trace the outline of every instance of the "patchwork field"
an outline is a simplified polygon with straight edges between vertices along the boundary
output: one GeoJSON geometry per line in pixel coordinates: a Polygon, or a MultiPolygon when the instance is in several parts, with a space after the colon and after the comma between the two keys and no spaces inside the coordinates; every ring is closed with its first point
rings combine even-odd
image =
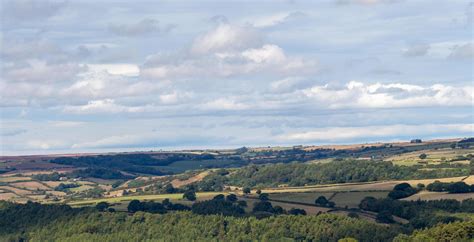
{"type": "MultiPolygon", "coordinates": [[[[167,194],[145,195],[129,196],[115,197],[96,199],[69,202],[68,204],[73,205],[86,205],[95,204],[99,202],[117,203],[127,201],[135,200],[135,199],[139,200],[154,201],[161,201],[167,198],[173,201],[183,201],[182,196],[183,198],[183,193],[177,193],[175,194],[167,194]]],[[[198,200],[203,200],[211,198],[219,194],[228,194],[224,192],[197,192],[196,196],[198,200]]]]}
{"type": "MultiPolygon", "coordinates": [[[[470,155],[474,155],[474,148],[465,149],[461,149],[457,148],[455,149],[447,148],[442,149],[435,149],[416,151],[402,154],[398,155],[392,156],[384,160],[392,161],[394,164],[403,165],[414,165],[422,163],[433,164],[437,164],[441,162],[448,162],[470,155]],[[426,154],[428,156],[424,159],[421,159],[420,156],[422,154],[426,154]]],[[[453,161],[456,162],[469,164],[469,159],[466,159],[461,161],[453,161]]]]}
{"type": "Polygon", "coordinates": [[[43,184],[39,182],[34,181],[30,181],[28,182],[19,182],[11,183],[10,185],[15,187],[24,189],[29,190],[50,190],[50,187],[46,186],[43,184]]]}
{"type": "Polygon", "coordinates": [[[27,181],[31,180],[31,177],[24,176],[18,177],[20,176],[3,176],[1,177],[0,178],[0,182],[6,182],[4,183],[14,182],[23,181],[27,181]]]}
{"type": "Polygon", "coordinates": [[[461,177],[442,178],[434,179],[405,180],[395,181],[364,182],[358,183],[329,184],[327,185],[318,185],[295,187],[271,188],[262,189],[262,192],[269,193],[285,193],[292,192],[290,193],[307,192],[333,192],[364,191],[388,191],[392,190],[394,186],[400,183],[406,182],[414,186],[420,183],[426,185],[430,184],[437,180],[443,182],[452,182],[463,181],[469,184],[473,184],[474,180],[473,176],[467,177],[463,176],[461,177]]]}
{"type": "Polygon", "coordinates": [[[0,200],[11,200],[15,198],[16,198],[20,197],[16,195],[17,194],[6,192],[8,193],[0,193],[0,200]]]}

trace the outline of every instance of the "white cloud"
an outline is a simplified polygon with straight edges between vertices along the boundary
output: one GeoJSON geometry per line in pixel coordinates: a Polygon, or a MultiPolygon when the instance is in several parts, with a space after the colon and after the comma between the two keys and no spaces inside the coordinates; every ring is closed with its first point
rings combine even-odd
{"type": "Polygon", "coordinates": [[[286,60],[286,56],[281,48],[275,45],[265,45],[260,48],[256,49],[249,49],[242,52],[242,56],[254,62],[259,63],[280,63],[286,60]]]}
{"type": "Polygon", "coordinates": [[[260,74],[286,75],[292,73],[298,73],[300,74],[317,71],[317,62],[310,60],[306,60],[300,57],[288,57],[279,46],[271,44],[267,44],[257,48],[244,49],[240,51],[227,51],[219,52],[194,58],[190,57],[186,58],[181,58],[174,62],[164,63],[161,61],[157,63],[156,58],[151,58],[150,64],[146,63],[140,70],[140,75],[145,78],[154,78],[158,79],[169,78],[189,78],[194,79],[214,77],[225,77],[249,74],[249,73],[260,74]]]}
{"type": "Polygon", "coordinates": [[[199,55],[204,54],[215,52],[229,51],[233,51],[240,50],[253,47],[260,45],[262,41],[262,37],[260,33],[253,29],[249,27],[242,27],[228,24],[224,23],[221,23],[214,29],[204,34],[197,37],[194,41],[191,47],[191,53],[199,55]]]}
{"type": "Polygon", "coordinates": [[[77,81],[76,81],[71,85],[63,89],[61,89],[59,93],[63,96],[67,96],[71,98],[82,99],[90,99],[124,97],[148,95],[158,93],[159,91],[167,83],[144,81],[131,79],[117,73],[121,72],[124,73],[131,73],[135,70],[133,65],[130,70],[128,64],[126,69],[114,69],[118,66],[112,65],[113,66],[107,67],[108,71],[89,71],[80,75],[77,81]],[[109,71],[115,72],[116,75],[111,75],[109,71]]]}
{"type": "Polygon", "coordinates": [[[72,63],[48,63],[44,61],[40,60],[32,59],[24,66],[13,67],[4,69],[4,78],[8,80],[22,82],[42,82],[49,83],[63,81],[70,81],[74,79],[76,75],[85,70],[80,65],[72,63]]]}
{"type": "Polygon", "coordinates": [[[106,71],[110,74],[117,75],[130,76],[128,77],[138,76],[139,74],[139,68],[137,65],[133,64],[121,63],[123,64],[87,64],[88,68],[92,71],[98,72],[102,71],[106,71]]]}
{"type": "Polygon", "coordinates": [[[231,98],[220,98],[215,100],[207,102],[202,105],[203,109],[210,110],[239,110],[248,109],[250,106],[248,104],[240,103],[237,101],[231,98]]]}
{"type": "Polygon", "coordinates": [[[320,103],[334,109],[341,108],[383,108],[406,107],[446,106],[466,106],[473,105],[473,86],[455,87],[439,84],[426,87],[399,83],[385,84],[378,83],[372,84],[365,84],[361,82],[352,81],[343,88],[330,88],[329,85],[311,87],[302,91],[306,96],[313,99],[316,103],[320,103]]]}
{"type": "Polygon", "coordinates": [[[253,25],[254,27],[259,28],[263,28],[276,26],[280,24],[282,24],[298,17],[305,16],[305,14],[301,12],[284,12],[282,13],[278,13],[266,16],[261,16],[244,20],[247,22],[253,25]]]}
{"type": "Polygon", "coordinates": [[[143,112],[147,108],[142,106],[140,107],[131,107],[125,106],[115,103],[115,100],[111,99],[105,99],[101,100],[95,100],[89,101],[86,105],[76,106],[65,106],[62,111],[66,113],[79,114],[96,114],[117,113],[130,113],[143,112]]]}

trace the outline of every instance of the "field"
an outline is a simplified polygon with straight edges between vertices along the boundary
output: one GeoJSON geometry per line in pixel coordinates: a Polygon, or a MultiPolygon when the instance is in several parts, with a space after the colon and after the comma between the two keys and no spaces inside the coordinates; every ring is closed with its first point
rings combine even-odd
{"type": "Polygon", "coordinates": [[[48,190],[51,188],[39,182],[34,181],[30,181],[28,182],[18,182],[12,183],[9,185],[19,188],[21,188],[29,190],[48,190]]]}
{"type": "Polygon", "coordinates": [[[174,186],[172,187],[178,188],[195,182],[200,181],[208,175],[210,173],[207,171],[203,171],[205,172],[200,172],[200,173],[196,175],[184,180],[179,179],[175,179],[171,181],[171,184],[174,186]]]}
{"type": "Polygon", "coordinates": [[[378,198],[383,198],[387,197],[388,193],[389,192],[360,192],[362,191],[357,192],[351,191],[353,192],[338,192],[329,200],[332,201],[339,207],[358,208],[359,205],[361,200],[368,196],[378,198]]]}
{"type": "Polygon", "coordinates": [[[461,201],[467,199],[474,199],[474,193],[469,193],[451,194],[444,192],[438,192],[422,191],[407,198],[401,199],[404,200],[410,201],[423,200],[430,200],[451,199],[455,199],[459,201],[461,201]]]}
{"type": "MultiPolygon", "coordinates": [[[[384,160],[392,161],[394,164],[403,165],[429,164],[438,164],[441,162],[451,162],[451,160],[456,159],[461,157],[465,157],[468,155],[474,155],[474,148],[464,149],[458,149],[445,148],[441,149],[432,149],[416,151],[392,156],[384,160]],[[427,156],[424,160],[419,157],[422,154],[426,154],[427,156]]],[[[461,161],[454,161],[452,162],[463,163],[468,164],[470,160],[466,159],[461,161]]]]}
{"type": "Polygon", "coordinates": [[[299,202],[304,203],[313,204],[316,198],[320,196],[325,196],[326,198],[330,198],[335,194],[332,192],[303,192],[295,193],[285,192],[283,193],[273,193],[269,195],[269,198],[273,200],[283,201],[294,202],[299,202]]]}
{"type": "Polygon", "coordinates": [[[314,204],[315,199],[321,196],[325,197],[336,204],[336,207],[345,208],[346,206],[349,208],[357,208],[361,200],[366,197],[369,196],[377,198],[382,198],[387,196],[388,191],[340,191],[338,192],[299,192],[293,193],[289,192],[279,193],[273,193],[269,196],[271,200],[280,201],[301,203],[314,204]]]}
{"type": "Polygon", "coordinates": [[[11,182],[26,181],[31,180],[31,177],[29,177],[25,176],[27,177],[20,176],[22,177],[12,176],[3,176],[5,177],[0,177],[0,182],[4,182],[6,183],[11,182]]]}
{"type": "MultiPolygon", "coordinates": [[[[17,161],[10,158],[0,161],[0,189],[0,199],[23,203],[29,200],[44,203],[65,203],[75,207],[94,206],[99,202],[107,202],[118,211],[126,211],[130,200],[161,201],[167,198],[173,202],[191,206],[193,202],[183,199],[183,190],[194,183],[198,189],[206,190],[199,183],[209,175],[214,179],[219,176],[231,176],[241,166],[252,162],[257,164],[299,161],[307,163],[325,163],[361,160],[361,164],[388,160],[397,165],[420,165],[421,168],[411,167],[415,169],[453,169],[448,163],[458,163],[467,171],[468,160],[473,153],[474,149],[448,148],[453,141],[441,142],[424,142],[420,144],[403,143],[316,147],[281,147],[231,150],[223,152],[217,151],[155,152],[134,153],[125,163],[155,164],[153,158],[168,165],[140,165],[138,172],[130,171],[130,167],[125,167],[123,159],[128,153],[112,158],[110,153],[101,157],[102,161],[113,167],[114,162],[122,162],[121,170],[115,170],[120,176],[73,175],[81,172],[87,167],[62,165],[48,162],[56,156],[20,157],[17,161]],[[61,176],[53,176],[55,181],[43,181],[45,176],[33,176],[37,174],[50,174],[57,171],[61,176]],[[169,183],[181,193],[164,194],[169,183]],[[172,172],[177,174],[146,173],[148,169],[159,169],[164,172],[172,172]],[[67,188],[56,189],[61,184],[75,184],[79,187],[67,188]],[[418,157],[422,153],[427,154],[427,158],[422,160],[418,157]],[[231,169],[219,170],[223,167],[232,167],[231,169]],[[215,159],[207,159],[212,154],[215,159]],[[70,175],[64,173],[77,171],[70,175]],[[432,164],[444,164],[439,167],[432,164]]],[[[474,184],[474,175],[434,179],[402,180],[389,180],[300,186],[264,187],[253,187],[250,195],[243,195],[242,188],[230,183],[221,183],[222,192],[197,192],[197,201],[208,200],[219,194],[227,195],[233,193],[249,205],[244,209],[250,213],[258,200],[257,189],[269,194],[269,202],[286,210],[294,208],[304,209],[307,214],[330,213],[347,214],[354,211],[363,219],[374,221],[377,214],[357,209],[361,200],[366,197],[385,198],[395,185],[406,182],[415,187],[419,184],[427,185],[437,180],[444,182],[452,182],[463,181],[470,185],[474,184]],[[314,202],[320,195],[335,203],[334,207],[315,206],[314,202]]],[[[403,200],[463,199],[474,198],[473,193],[461,194],[451,194],[422,191],[403,200]]],[[[402,224],[409,222],[396,216],[395,221],[402,224]]],[[[210,185],[214,187],[213,180],[209,180],[210,185]]],[[[106,170],[110,168],[105,166],[100,168],[106,170]]],[[[267,179],[272,179],[270,174],[267,179]]]]}
{"type": "MultiPolygon", "coordinates": [[[[182,199],[183,195],[182,193],[178,193],[174,194],[167,194],[145,195],[130,196],[114,197],[108,198],[94,199],[78,201],[69,202],[68,204],[73,205],[88,205],[95,204],[99,202],[117,203],[121,202],[134,200],[153,201],[159,201],[163,200],[167,198],[173,201],[185,201],[182,199]]],[[[220,192],[197,192],[196,195],[198,200],[209,199],[219,194],[227,194],[220,192]]]]}

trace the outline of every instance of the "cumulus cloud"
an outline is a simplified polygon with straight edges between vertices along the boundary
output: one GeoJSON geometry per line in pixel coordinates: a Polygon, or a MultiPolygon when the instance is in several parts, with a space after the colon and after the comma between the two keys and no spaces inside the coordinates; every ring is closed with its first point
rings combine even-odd
{"type": "Polygon", "coordinates": [[[176,26],[171,24],[164,26],[165,27],[160,26],[159,21],[151,18],[145,18],[136,23],[130,24],[109,24],[109,30],[113,33],[122,36],[140,36],[159,32],[164,33],[168,32],[176,26]]]}
{"type": "MultiPolygon", "coordinates": [[[[211,11],[206,2],[199,8],[183,8],[183,3],[170,2],[164,5],[156,2],[146,2],[146,10],[129,1],[113,7],[106,2],[84,2],[60,0],[6,0],[2,2],[1,65],[0,86],[1,127],[6,126],[0,152],[35,149],[50,151],[57,148],[70,149],[72,144],[78,144],[76,151],[98,146],[109,147],[125,144],[148,145],[127,134],[140,135],[162,127],[173,133],[180,131],[187,133],[212,132],[219,138],[226,134],[238,137],[230,143],[225,139],[218,144],[248,145],[277,142],[276,135],[312,132],[325,127],[369,126],[375,129],[380,126],[404,123],[421,124],[433,121],[444,124],[463,124],[472,121],[473,92],[472,77],[472,41],[464,23],[473,14],[462,15],[467,3],[460,2],[440,3],[435,6],[413,1],[390,5],[385,4],[404,0],[340,0],[345,6],[316,2],[289,5],[285,2],[265,2],[255,5],[244,3],[226,3],[211,11]],[[79,145],[115,136],[124,136],[120,142],[107,146],[114,139],[105,140],[103,144],[79,145]],[[176,22],[180,27],[167,34],[173,27],[168,21],[176,22]],[[238,12],[242,7],[253,11],[238,12]],[[19,129],[29,131],[14,135],[19,129]],[[77,121],[91,121],[85,125],[77,121]],[[217,11],[221,14],[210,19],[217,11]],[[19,123],[29,120],[31,124],[19,123]],[[179,17],[174,11],[179,8],[179,17]],[[136,141],[127,144],[127,139],[136,141]]],[[[351,130],[334,130],[334,132],[351,132],[351,130]]],[[[175,143],[187,142],[183,137],[175,143]]],[[[452,134],[462,134],[452,128],[452,134]]],[[[148,140],[160,139],[157,135],[148,140]]]]}
{"type": "Polygon", "coordinates": [[[262,44],[262,38],[261,34],[251,27],[244,27],[221,23],[213,29],[200,36],[196,37],[189,49],[189,52],[169,54],[160,53],[155,55],[149,56],[147,60],[140,70],[140,75],[145,78],[192,78],[227,77],[252,73],[257,74],[288,74],[294,72],[306,73],[309,72],[315,72],[317,63],[313,60],[306,60],[300,57],[288,56],[282,48],[274,44],[262,44]]]}
{"type": "Polygon", "coordinates": [[[407,108],[422,107],[468,107],[473,104],[473,87],[469,86],[457,87],[439,84],[424,86],[400,83],[379,83],[367,84],[362,82],[352,81],[343,86],[334,86],[329,84],[312,86],[310,81],[297,78],[287,78],[270,83],[269,92],[259,91],[252,94],[234,95],[230,96],[226,94],[214,95],[210,99],[190,92],[180,91],[176,89],[170,92],[155,93],[156,99],[150,100],[139,105],[116,102],[112,97],[104,99],[96,99],[80,105],[70,105],[64,108],[63,112],[76,114],[113,113],[146,113],[163,112],[165,105],[181,105],[174,108],[174,112],[181,110],[191,115],[199,115],[214,111],[224,111],[242,115],[246,113],[261,112],[275,112],[288,113],[297,108],[304,112],[317,112],[317,110],[367,109],[407,108]]]}
{"type": "Polygon", "coordinates": [[[398,83],[386,84],[377,83],[373,84],[365,84],[361,82],[352,81],[342,88],[332,88],[328,85],[312,87],[303,91],[304,95],[326,105],[330,108],[377,108],[412,107],[441,106],[466,106],[473,105],[473,86],[460,87],[456,87],[439,84],[426,87],[414,85],[398,83]]]}

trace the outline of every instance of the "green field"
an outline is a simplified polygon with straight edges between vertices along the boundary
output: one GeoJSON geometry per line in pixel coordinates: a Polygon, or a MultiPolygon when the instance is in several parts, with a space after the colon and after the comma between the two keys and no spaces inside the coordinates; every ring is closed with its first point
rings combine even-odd
{"type": "Polygon", "coordinates": [[[370,196],[370,197],[381,198],[387,197],[388,193],[388,192],[379,191],[375,192],[362,192],[352,191],[350,192],[337,192],[331,200],[331,201],[335,202],[336,206],[339,207],[358,208],[358,206],[363,198],[370,196]]]}
{"type": "Polygon", "coordinates": [[[377,198],[382,198],[387,196],[388,191],[345,191],[341,192],[308,192],[286,193],[274,193],[269,195],[270,199],[272,199],[290,202],[299,202],[304,203],[313,204],[316,198],[320,196],[324,196],[331,201],[335,202],[336,206],[340,207],[357,208],[361,200],[366,197],[369,196],[377,198]]]}
{"type": "Polygon", "coordinates": [[[285,201],[292,202],[297,202],[313,204],[316,198],[320,196],[326,196],[324,197],[329,198],[335,193],[331,192],[300,192],[298,193],[273,193],[269,195],[270,199],[285,201]]]}
{"type": "MultiPolygon", "coordinates": [[[[135,200],[139,200],[144,201],[144,200],[153,201],[159,201],[163,200],[167,198],[173,201],[182,201],[183,193],[177,193],[175,194],[164,194],[148,195],[126,196],[106,198],[95,199],[76,201],[68,202],[69,205],[88,205],[95,204],[100,202],[117,203],[127,201],[135,200]]],[[[219,194],[227,194],[224,192],[197,192],[196,195],[198,200],[203,199],[209,199],[219,194]]]]}

